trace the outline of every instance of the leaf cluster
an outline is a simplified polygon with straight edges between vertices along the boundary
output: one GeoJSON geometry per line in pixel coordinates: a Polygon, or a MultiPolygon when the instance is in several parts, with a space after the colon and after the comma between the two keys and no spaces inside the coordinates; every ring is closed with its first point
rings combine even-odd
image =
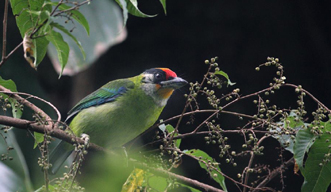
{"type": "MultiPolygon", "coordinates": [[[[64,40],[63,35],[67,35],[79,48],[85,61],[86,54],[79,40],[75,36],[70,33],[76,28],[68,29],[68,23],[79,23],[85,30],[88,36],[90,33],[90,27],[88,22],[84,15],[78,10],[81,6],[90,4],[92,0],[88,0],[80,2],[65,0],[61,0],[57,2],[54,2],[50,0],[38,0],[34,1],[24,0],[10,0],[13,13],[16,19],[16,23],[18,27],[23,40],[24,57],[33,68],[37,69],[38,66],[45,57],[49,43],[53,44],[57,52],[57,57],[61,67],[60,77],[68,61],[70,49],[68,43],[64,40]],[[60,17],[66,19],[65,24],[61,23],[56,19],[60,17]]],[[[138,17],[153,17],[157,15],[149,15],[144,13],[139,10],[137,0],[116,0],[117,4],[121,7],[124,19],[124,25],[126,24],[129,13],[138,17]]],[[[164,9],[166,14],[166,0],[161,0],[160,2],[164,9]]]]}

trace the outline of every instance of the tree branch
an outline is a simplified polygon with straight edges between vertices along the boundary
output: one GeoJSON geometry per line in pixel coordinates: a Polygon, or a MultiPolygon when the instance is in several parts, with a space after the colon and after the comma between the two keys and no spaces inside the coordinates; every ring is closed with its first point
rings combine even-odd
{"type": "Polygon", "coordinates": [[[6,37],[7,29],[8,7],[8,0],[6,0],[5,3],[4,17],[3,24],[3,45],[2,54],[2,58],[0,62],[0,67],[4,64],[11,55],[18,50],[18,48],[22,46],[23,45],[23,41],[18,45],[7,55],[6,54],[6,45],[7,41],[6,37]]]}
{"type": "MultiPolygon", "coordinates": [[[[57,138],[72,144],[77,143],[84,144],[84,140],[83,140],[60,129],[54,128],[50,125],[41,125],[37,123],[31,121],[5,116],[0,116],[0,124],[15,127],[20,129],[24,129],[34,131],[40,133],[49,134],[49,135],[57,138]]],[[[182,182],[194,187],[208,191],[212,191],[223,192],[222,190],[215,188],[211,186],[189,178],[161,169],[157,168],[153,168],[145,164],[139,162],[133,159],[130,159],[131,162],[138,166],[148,169],[157,174],[161,176],[165,176],[174,178],[182,182]]],[[[89,147],[88,150],[108,152],[112,152],[92,143],[89,143],[89,147]]]]}
{"type": "MultiPolygon", "coordinates": [[[[72,144],[77,143],[84,144],[84,140],[81,139],[58,128],[55,128],[51,125],[42,125],[38,123],[31,121],[5,116],[0,116],[0,124],[10,126],[12,126],[16,128],[28,130],[40,133],[45,133],[62,140],[72,144]]],[[[95,144],[91,143],[89,145],[89,150],[100,151],[105,151],[105,149],[95,144]]]]}
{"type": "Polygon", "coordinates": [[[4,10],[3,25],[3,42],[2,49],[3,47],[2,52],[2,58],[1,63],[2,63],[6,56],[6,50],[7,36],[6,38],[7,30],[7,26],[8,10],[8,0],[5,0],[4,10]]]}
{"type": "Polygon", "coordinates": [[[129,160],[134,163],[136,166],[141,167],[145,169],[147,169],[156,174],[165,177],[170,177],[174,178],[183,183],[202,190],[204,191],[223,192],[225,192],[224,191],[203,183],[199,182],[199,181],[188,178],[181,175],[178,175],[174,173],[167,171],[163,169],[150,167],[150,166],[144,163],[137,162],[136,160],[132,159],[129,160]]]}
{"type": "MultiPolygon", "coordinates": [[[[247,169],[250,169],[252,167],[255,156],[254,152],[252,150],[250,153],[251,155],[248,165],[246,168],[245,178],[244,180],[244,184],[247,185],[248,183],[250,173],[249,172],[247,169]]],[[[258,147],[264,139],[268,138],[268,136],[263,136],[258,142],[256,145],[258,147]]],[[[244,187],[243,192],[246,192],[248,188],[244,187]]]]}

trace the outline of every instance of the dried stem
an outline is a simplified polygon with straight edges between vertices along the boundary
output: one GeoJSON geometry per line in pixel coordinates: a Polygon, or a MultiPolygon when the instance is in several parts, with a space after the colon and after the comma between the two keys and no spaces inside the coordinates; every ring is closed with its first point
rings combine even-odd
{"type": "MultiPolygon", "coordinates": [[[[254,152],[252,150],[250,153],[251,155],[248,166],[246,167],[246,171],[244,182],[245,185],[247,185],[249,178],[249,171],[247,171],[247,169],[251,168],[252,167],[255,156],[254,152]]],[[[268,136],[265,136],[261,137],[261,138],[256,145],[257,146],[259,146],[262,141],[267,138],[268,138],[268,136]]],[[[244,187],[243,192],[246,192],[248,188],[246,187],[244,187]]]]}
{"type": "MultiPolygon", "coordinates": [[[[242,187],[253,189],[265,190],[265,188],[255,188],[239,182],[228,176],[216,168],[212,166],[211,167],[211,168],[217,172],[222,175],[226,178],[232,181],[234,184],[244,186],[242,187]]],[[[194,159],[199,162],[202,163],[206,164],[205,165],[210,167],[210,166],[207,162],[194,156],[187,153],[183,153],[183,152],[177,149],[172,148],[168,148],[171,150],[176,151],[184,155],[194,159]]],[[[239,186],[238,187],[239,189],[239,186]]]]}
{"type": "MultiPolygon", "coordinates": [[[[184,108],[181,114],[181,115],[178,116],[179,118],[176,125],[175,130],[176,131],[178,132],[178,128],[180,123],[181,123],[182,119],[183,118],[188,106],[190,106],[190,102],[191,101],[187,100],[184,108]]],[[[209,73],[212,68],[211,64],[208,69],[206,74],[204,76],[200,84],[201,85],[203,85],[207,78],[209,73]]],[[[173,139],[174,135],[173,133],[170,139],[170,143],[172,139],[173,139]]],[[[191,93],[190,96],[187,97],[189,98],[191,97],[191,93]]],[[[192,94],[192,91],[191,92],[192,94]]]]}
{"type": "MultiPolygon", "coordinates": [[[[76,4],[76,6],[74,6],[68,9],[59,11],[59,12],[55,14],[56,9],[54,9],[51,15],[53,15],[55,17],[63,13],[78,9],[80,6],[90,3],[92,0],[88,0],[84,1],[80,3],[76,4]]],[[[61,2],[60,4],[59,2],[58,7],[61,3],[62,5],[62,2],[63,0],[61,2]]]]}
{"type": "Polygon", "coordinates": [[[52,11],[50,15],[51,16],[53,16],[55,12],[58,8],[63,2],[63,0],[60,0],[53,10],[52,11]]]}
{"type": "MultiPolygon", "coordinates": [[[[19,92],[4,91],[0,91],[0,93],[11,94],[9,95],[16,94],[17,96],[20,95],[24,95],[29,97],[25,98],[25,100],[26,100],[30,98],[33,98],[43,102],[50,106],[52,108],[53,108],[57,115],[57,121],[60,122],[61,120],[61,115],[58,109],[51,103],[45,100],[33,95],[25,93],[19,92]]],[[[1,85],[0,84],[0,90],[4,88],[1,85]]],[[[38,111],[34,111],[37,113],[39,113],[39,109],[38,111]]]]}
{"type": "Polygon", "coordinates": [[[291,159],[287,161],[271,172],[269,174],[265,179],[261,182],[260,183],[253,192],[257,192],[259,191],[258,189],[265,186],[268,183],[274,178],[282,172],[284,168],[288,167],[293,164],[294,164],[294,158],[291,158],[291,159]]]}
{"type": "MultiPolygon", "coordinates": [[[[331,113],[331,110],[327,107],[320,101],[309,92],[306,90],[302,88],[301,87],[301,91],[302,91],[308,95],[310,97],[317,103],[321,106],[329,112],[327,113],[331,113]]],[[[287,83],[283,85],[285,86],[294,87],[294,88],[298,88],[299,86],[293,84],[287,83]]]]}

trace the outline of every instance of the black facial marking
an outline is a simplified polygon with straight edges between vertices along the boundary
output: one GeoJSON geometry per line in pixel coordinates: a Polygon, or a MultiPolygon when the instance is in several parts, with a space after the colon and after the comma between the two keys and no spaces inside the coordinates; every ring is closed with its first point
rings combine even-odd
{"type": "Polygon", "coordinates": [[[153,69],[149,69],[144,72],[146,73],[155,75],[154,76],[153,83],[156,83],[157,84],[161,82],[161,81],[165,81],[166,79],[166,74],[163,70],[155,68],[151,68],[153,69]]]}
{"type": "Polygon", "coordinates": [[[171,76],[167,79],[170,80],[174,79],[175,78],[171,76]]]}

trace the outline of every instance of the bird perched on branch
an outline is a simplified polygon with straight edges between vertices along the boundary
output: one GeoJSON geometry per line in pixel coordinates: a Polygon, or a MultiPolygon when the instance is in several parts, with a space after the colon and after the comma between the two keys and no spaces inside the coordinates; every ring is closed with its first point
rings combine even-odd
{"type": "MultiPolygon", "coordinates": [[[[153,125],[157,120],[167,102],[174,90],[186,85],[187,81],[177,76],[175,72],[167,68],[153,68],[147,70],[141,74],[131,78],[114,80],[109,82],[84,98],[70,110],[66,122],[77,137],[83,134],[88,134],[91,142],[106,148],[116,148],[122,146],[139,135],[153,125]]],[[[61,141],[57,147],[52,152],[50,156],[50,162],[52,165],[52,173],[56,173],[59,168],[72,152],[74,148],[71,144],[61,141]]]]}

